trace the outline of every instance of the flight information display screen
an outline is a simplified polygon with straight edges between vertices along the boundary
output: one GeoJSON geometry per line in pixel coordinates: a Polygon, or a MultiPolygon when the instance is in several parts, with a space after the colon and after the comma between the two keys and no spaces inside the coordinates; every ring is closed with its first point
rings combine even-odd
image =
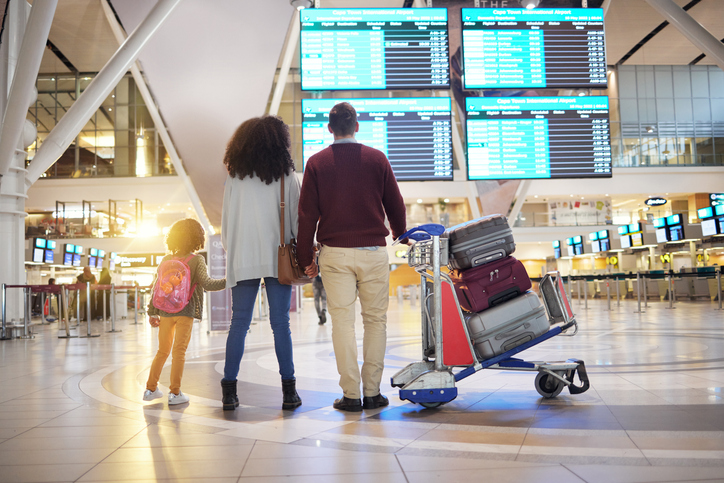
{"type": "Polygon", "coordinates": [[[301,32],[301,90],[418,89],[449,88],[450,80],[447,8],[422,8],[320,9],[304,9],[300,12],[301,32]]]}
{"type": "Polygon", "coordinates": [[[327,127],[329,110],[339,102],[349,102],[357,112],[360,128],[355,137],[358,142],[380,150],[386,154],[398,181],[453,180],[451,116],[451,98],[377,98],[373,99],[302,99],[302,127],[303,161],[305,167],[310,157],[330,145],[334,140],[327,127]]]}
{"type": "Polygon", "coordinates": [[[468,89],[489,88],[516,88],[527,87],[548,88],[563,87],[574,88],[607,87],[603,9],[598,8],[548,9],[462,8],[462,36],[464,75],[464,87],[468,89]]]}
{"type": "Polygon", "coordinates": [[[604,178],[612,176],[608,100],[606,96],[583,96],[579,97],[544,97],[466,98],[468,175],[468,180],[509,179],[582,178],[604,178]]]}

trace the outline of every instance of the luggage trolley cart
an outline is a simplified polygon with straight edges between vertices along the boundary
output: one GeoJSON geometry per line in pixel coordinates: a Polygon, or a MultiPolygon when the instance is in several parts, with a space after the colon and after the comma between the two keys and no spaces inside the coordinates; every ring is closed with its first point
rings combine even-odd
{"type": "Polygon", "coordinates": [[[451,401],[457,397],[456,382],[483,369],[495,369],[538,372],[535,381],[535,387],[539,394],[546,398],[556,397],[567,386],[571,394],[581,394],[590,387],[583,360],[569,359],[564,362],[529,362],[511,356],[560,334],[573,337],[577,331],[577,323],[563,285],[563,280],[558,272],[551,272],[545,275],[540,283],[540,290],[551,327],[546,333],[489,359],[480,359],[477,354],[449,275],[441,272],[440,267],[448,264],[448,240],[440,237],[446,231],[442,225],[428,224],[413,228],[398,239],[408,238],[414,242],[407,252],[408,264],[421,275],[421,306],[423,359],[412,363],[395,374],[391,379],[392,387],[400,387],[399,395],[400,399],[420,404],[427,408],[434,408],[451,401]],[[580,385],[573,383],[577,373],[580,385]]]}

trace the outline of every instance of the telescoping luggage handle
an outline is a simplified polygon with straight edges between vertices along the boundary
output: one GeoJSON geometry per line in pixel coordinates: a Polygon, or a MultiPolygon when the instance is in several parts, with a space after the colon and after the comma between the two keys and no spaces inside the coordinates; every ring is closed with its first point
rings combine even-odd
{"type": "Polygon", "coordinates": [[[445,226],[438,224],[423,224],[409,230],[402,235],[393,242],[393,246],[399,244],[402,239],[411,239],[415,241],[422,241],[430,239],[433,236],[441,236],[445,231],[445,226]]]}

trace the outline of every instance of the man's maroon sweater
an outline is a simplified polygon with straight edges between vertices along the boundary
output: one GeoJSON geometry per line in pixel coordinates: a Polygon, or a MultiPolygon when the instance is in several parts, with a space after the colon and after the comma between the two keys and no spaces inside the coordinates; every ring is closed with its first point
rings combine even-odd
{"type": "Polygon", "coordinates": [[[298,209],[299,221],[297,244],[298,260],[303,267],[310,265],[313,259],[312,246],[316,230],[318,243],[335,247],[353,247],[386,246],[385,237],[390,233],[385,226],[385,214],[389,220],[393,235],[396,239],[406,231],[406,208],[389,161],[381,151],[358,143],[337,143],[310,157],[305,168],[298,209]]]}

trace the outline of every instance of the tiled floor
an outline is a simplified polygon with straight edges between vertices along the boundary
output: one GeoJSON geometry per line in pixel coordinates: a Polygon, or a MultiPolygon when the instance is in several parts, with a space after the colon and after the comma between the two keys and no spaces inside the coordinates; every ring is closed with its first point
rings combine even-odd
{"type": "MultiPolygon", "coordinates": [[[[268,321],[261,320],[252,326],[240,375],[239,393],[242,406],[233,412],[221,411],[219,382],[224,358],[225,333],[208,333],[206,321],[195,325],[182,386],[192,402],[170,409],[164,399],[146,403],[140,399],[156,345],[157,332],[146,324],[117,323],[122,332],[108,334],[100,321],[92,328],[103,336],[90,339],[58,339],[56,324],[36,327],[36,339],[0,341],[0,482],[180,481],[185,482],[455,482],[459,481],[532,482],[724,482],[724,313],[708,302],[677,303],[675,310],[666,309],[667,303],[651,303],[645,314],[635,314],[636,304],[627,300],[608,313],[605,302],[590,300],[588,309],[574,300],[581,331],[574,337],[556,337],[520,354],[526,359],[557,361],[575,357],[586,361],[592,389],[576,396],[565,391],[555,399],[542,399],[534,389],[532,373],[484,370],[459,382],[457,399],[433,411],[400,400],[391,386],[382,386],[391,406],[361,413],[342,413],[330,406],[340,394],[330,337],[332,326],[318,326],[311,301],[305,301],[302,313],[291,316],[299,394],[305,403],[295,411],[281,411],[281,389],[268,321]]],[[[388,353],[384,380],[420,356],[419,308],[390,299],[388,353]]],[[[168,366],[161,377],[162,390],[167,394],[168,366]]]]}

